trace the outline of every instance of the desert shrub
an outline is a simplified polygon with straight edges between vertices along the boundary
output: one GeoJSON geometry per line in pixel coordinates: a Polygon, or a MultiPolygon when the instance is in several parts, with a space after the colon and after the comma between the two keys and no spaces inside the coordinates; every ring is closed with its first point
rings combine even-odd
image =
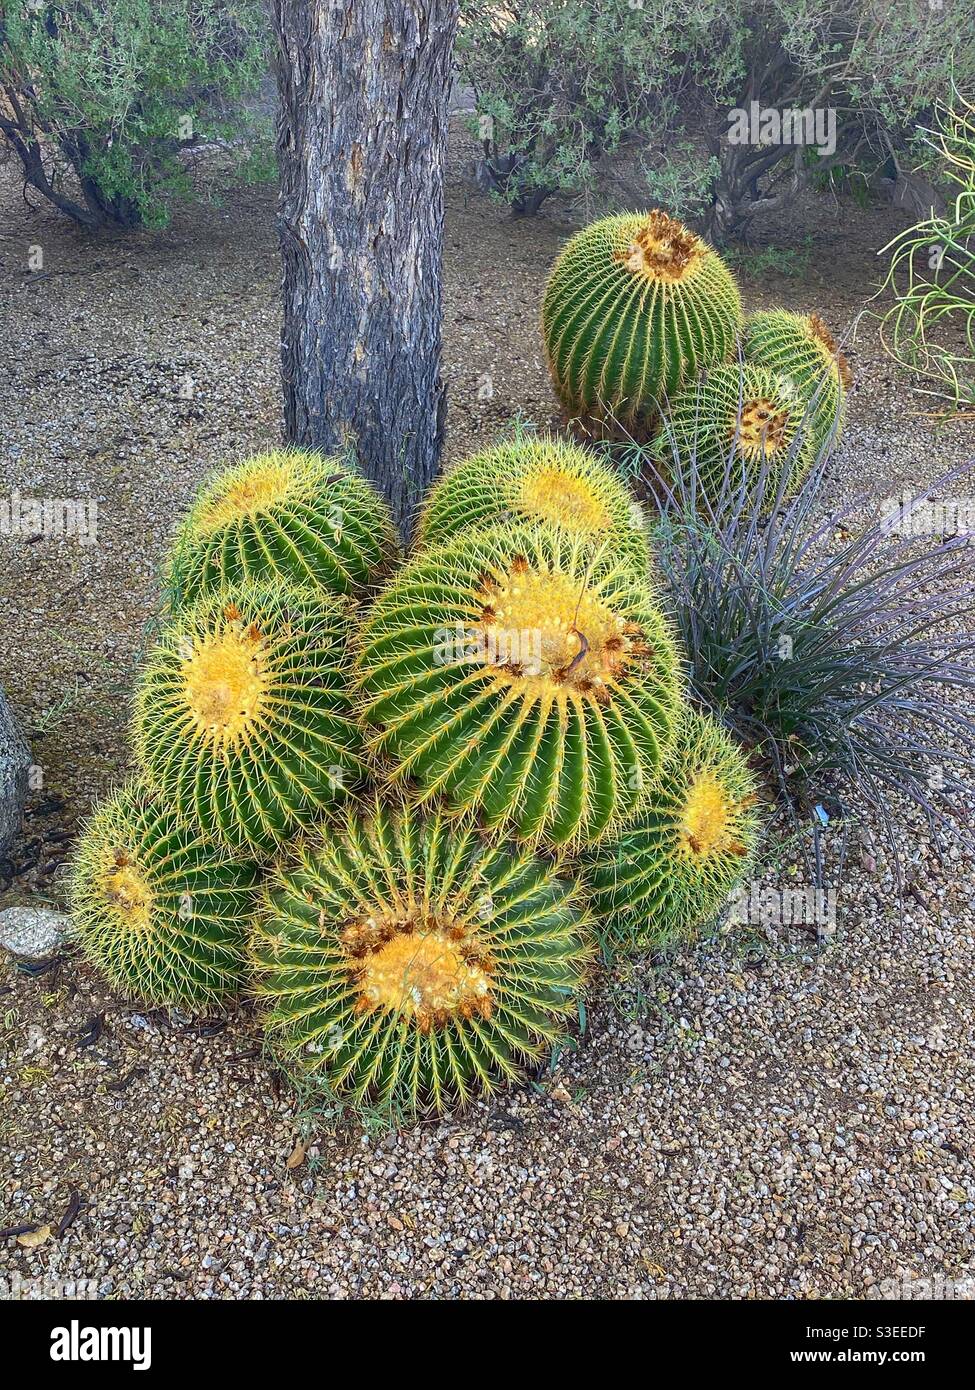
{"type": "Polygon", "coordinates": [[[955,409],[975,409],[975,106],[957,93],[951,105],[942,109],[937,128],[927,137],[956,193],[953,205],[942,214],[928,216],[903,232],[883,250],[891,255],[890,269],[884,288],[894,288],[895,302],[884,315],[881,337],[895,358],[905,366],[919,371],[926,380],[921,389],[955,409]],[[957,332],[958,350],[947,346],[945,330],[957,332]]]}
{"type": "MultiPolygon", "coordinates": [[[[671,594],[677,623],[690,664],[691,692],[763,760],[794,822],[812,828],[817,865],[823,817],[866,806],[877,812],[899,873],[895,800],[903,797],[921,813],[938,844],[948,835],[968,836],[958,798],[971,797],[975,633],[966,627],[972,613],[971,552],[966,535],[919,535],[943,514],[928,505],[958,474],[949,474],[915,499],[882,505],[876,518],[858,526],[856,518],[876,514],[876,505],[862,499],[822,516],[823,459],[788,500],[783,480],[769,509],[767,468],[748,486],[727,467],[720,488],[707,493],[693,459],[683,458],[672,487],[655,480],[663,508],[654,536],[657,561],[671,594]]],[[[634,448],[628,462],[649,474],[647,455],[634,448]]],[[[951,506],[943,513],[951,527],[951,506]]]]}
{"type": "Polygon", "coordinates": [[[622,0],[532,0],[525,4],[495,3],[491,0],[462,0],[457,52],[462,77],[473,86],[477,101],[476,131],[483,147],[482,174],[491,187],[519,213],[534,213],[551,193],[577,191],[589,182],[596,159],[616,149],[625,135],[650,132],[662,124],[660,110],[672,107],[679,89],[680,55],[677,46],[678,31],[660,0],[649,0],[639,7],[622,0]]]}
{"type": "Polygon", "coordinates": [[[239,171],[260,166],[259,128],[255,117],[249,122],[241,103],[255,91],[267,65],[263,0],[78,0],[70,5],[34,0],[0,0],[0,133],[22,163],[26,183],[63,212],[85,226],[165,224],[172,200],[190,193],[191,182],[183,154],[199,142],[252,134],[258,145],[237,144],[239,171]]]}
{"type": "Polygon", "coordinates": [[[911,141],[917,118],[950,89],[952,73],[963,90],[975,75],[975,34],[952,11],[909,0],[704,0],[684,9],[657,0],[603,5],[571,0],[532,0],[528,10],[465,0],[459,49],[462,72],[476,91],[486,174],[497,191],[519,211],[534,211],[551,191],[582,189],[591,178],[596,160],[629,139],[663,150],[666,157],[647,161],[647,198],[683,215],[701,214],[707,236],[720,242],[737,237],[808,182],[823,184],[836,169],[862,189],[865,179],[911,141]],[[836,148],[763,137],[730,141],[730,112],[749,111],[752,102],[777,112],[833,111],[836,148]]]}
{"type": "Polygon", "coordinates": [[[917,117],[950,88],[953,70],[969,79],[975,71],[975,34],[959,25],[950,7],[935,7],[909,0],[724,0],[709,30],[709,44],[693,59],[694,78],[708,112],[705,122],[707,140],[720,166],[706,223],[708,234],[718,242],[743,234],[755,220],[783,205],[802,186],[825,181],[834,169],[859,187],[912,140],[917,117]],[[804,144],[786,143],[772,135],[739,143],[730,139],[729,111],[748,112],[753,101],[763,110],[781,113],[831,113],[836,123],[825,145],[820,145],[807,119],[804,144]]]}

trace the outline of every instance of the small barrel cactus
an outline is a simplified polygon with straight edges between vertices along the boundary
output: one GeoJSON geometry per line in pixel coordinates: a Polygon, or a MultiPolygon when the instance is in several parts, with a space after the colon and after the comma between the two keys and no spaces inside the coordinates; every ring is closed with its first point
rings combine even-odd
{"type": "Polygon", "coordinates": [[[595,914],[604,921],[614,945],[633,948],[656,947],[691,937],[712,919],[751,869],[761,830],[761,818],[756,804],[758,787],[740,748],[711,717],[686,708],[660,776],[639,816],[616,838],[603,840],[585,859],[583,873],[595,914]]]}
{"type": "Polygon", "coordinates": [[[250,581],[278,580],[304,586],[320,586],[332,593],[357,595],[388,569],[397,555],[397,540],[388,509],[372,485],[345,459],[298,450],[281,450],[257,456],[215,475],[200,490],[173,543],[166,580],[173,606],[193,601],[200,592],[250,581]]]}
{"type": "Polygon", "coordinates": [[[570,415],[617,422],[628,431],[639,434],[651,425],[661,405],[704,370],[729,358],[742,326],[742,305],[736,281],[718,254],[684,225],[660,210],[601,219],[570,238],[555,264],[544,292],[542,327],[547,358],[556,391],[570,415]]]}
{"type": "Polygon", "coordinates": [[[208,594],[181,611],[151,652],[136,695],[135,747],[143,768],[182,814],[231,847],[270,852],[286,836],[315,819],[365,773],[346,667],[352,619],[350,603],[317,590],[243,584],[218,594],[208,594]]]}
{"type": "Polygon", "coordinates": [[[176,1006],[188,1012],[206,1012],[240,991],[246,967],[246,943],[258,899],[256,865],[206,841],[199,831],[178,816],[167,798],[154,792],[142,778],[127,784],[98,807],[83,831],[72,867],[69,888],[74,935],[85,954],[119,993],[158,1006],[176,1006]]]}
{"type": "Polygon", "coordinates": [[[551,522],[593,540],[610,539],[646,570],[649,560],[642,510],[626,484],[613,469],[586,450],[551,436],[508,441],[459,461],[430,491],[419,521],[417,538],[420,545],[448,541],[466,528],[507,520],[551,522]]]}
{"type": "Polygon", "coordinates": [[[374,801],[360,814],[351,809],[334,817],[317,845],[302,847],[274,872],[252,940],[251,953],[269,1041],[283,1062],[308,1080],[360,1104],[381,1107],[398,1118],[423,1109],[439,1111],[522,1076],[523,1065],[543,1054],[564,1031],[565,1017],[575,1013],[591,948],[586,941],[587,916],[576,904],[576,886],[559,878],[552,865],[510,846],[486,845],[473,827],[458,828],[441,817],[374,801]]]}
{"type": "Polygon", "coordinates": [[[846,359],[823,320],[816,313],[800,314],[782,310],[752,313],[746,320],[742,346],[746,361],[793,379],[801,393],[810,401],[814,440],[817,449],[835,445],[840,437],[845,418],[847,392],[852,382],[852,374],[846,359]]]}
{"type": "Polygon", "coordinates": [[[714,368],[700,381],[687,387],[676,399],[672,413],[662,422],[654,441],[654,451],[664,473],[672,475],[693,465],[706,498],[714,505],[726,485],[735,490],[743,484],[754,487],[764,475],[764,491],[769,500],[774,497],[784,471],[788,474],[787,489],[793,489],[816,460],[816,447],[809,400],[789,377],[745,363],[714,368]]]}
{"type": "Polygon", "coordinates": [[[559,845],[591,841],[637,807],[669,741],[680,698],[679,662],[670,628],[646,581],[612,543],[588,544],[557,526],[498,527],[419,554],[395,576],[377,599],[364,625],[359,658],[364,720],[372,730],[372,745],[395,782],[412,784],[419,799],[441,798],[454,813],[476,812],[484,824],[528,841],[559,845]]]}

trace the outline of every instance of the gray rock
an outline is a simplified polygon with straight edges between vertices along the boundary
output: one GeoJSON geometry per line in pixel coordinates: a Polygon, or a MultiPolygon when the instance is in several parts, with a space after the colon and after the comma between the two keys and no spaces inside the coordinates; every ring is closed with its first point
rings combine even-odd
{"type": "Polygon", "coordinates": [[[53,956],[63,944],[69,923],[67,915],[52,909],[29,906],[13,906],[0,911],[0,946],[17,956],[33,959],[41,959],[53,956]]]}
{"type": "Polygon", "coordinates": [[[0,855],[9,848],[20,829],[27,792],[28,774],[31,758],[29,746],[20,731],[1,687],[0,689],[0,855]]]}

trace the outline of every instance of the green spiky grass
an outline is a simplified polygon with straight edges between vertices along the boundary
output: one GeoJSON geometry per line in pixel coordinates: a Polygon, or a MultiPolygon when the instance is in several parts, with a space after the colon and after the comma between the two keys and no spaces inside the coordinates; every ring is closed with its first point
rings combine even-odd
{"type": "Polygon", "coordinates": [[[425,1109],[439,1112],[522,1077],[525,1064],[537,1060],[555,1043],[576,1011],[590,949],[586,942],[587,915],[577,906],[575,885],[560,879],[551,865],[515,847],[485,844],[475,829],[376,799],[361,814],[349,808],[332,820],[315,846],[305,846],[274,873],[252,941],[252,958],[269,1041],[286,1066],[356,1104],[379,1106],[398,1119],[425,1109]]]}
{"type": "Polygon", "coordinates": [[[652,447],[664,473],[670,475],[693,460],[701,484],[712,505],[718,500],[727,477],[730,487],[753,486],[764,476],[766,493],[773,498],[783,473],[787,473],[787,490],[795,488],[817,459],[817,445],[807,398],[796,386],[794,381],[770,370],[738,363],[715,368],[680,394],[658,431],[652,447]]]}
{"type": "Polygon", "coordinates": [[[206,841],[199,831],[177,816],[168,800],[152,791],[143,780],[130,782],[97,808],[82,833],[71,871],[69,890],[73,934],[87,958],[120,994],[158,1006],[174,1006],[191,1013],[210,1011],[240,991],[246,963],[245,945],[258,899],[256,865],[206,841]]]}
{"type": "Polygon", "coordinates": [[[352,625],[351,605],[320,590],[290,589],[280,585],[243,585],[220,594],[206,595],[180,613],[152,651],[137,690],[134,735],[136,753],[144,769],[182,815],[231,846],[266,853],[331,806],[364,775],[361,739],[349,691],[348,648],[352,625]]]}
{"type": "Polygon", "coordinates": [[[761,831],[761,817],[756,804],[758,786],[741,749],[714,720],[687,707],[657,783],[640,815],[617,838],[605,840],[583,860],[583,873],[596,918],[604,922],[613,945],[634,949],[663,946],[676,940],[693,938],[718,912],[752,867],[761,831]]]}
{"type": "Polygon", "coordinates": [[[202,487],[174,539],[166,583],[173,606],[193,601],[201,592],[251,581],[280,581],[302,586],[321,587],[332,593],[358,595],[389,569],[399,550],[388,507],[370,483],[345,459],[297,450],[280,450],[257,456],[216,474],[202,487]]]}
{"type": "Polygon", "coordinates": [[[742,325],[741,297],[733,276],[716,252],[679,222],[656,209],[648,213],[609,217],[596,222],[571,238],[556,262],[546,286],[542,314],[543,339],[554,386],[569,414],[603,420],[611,417],[636,434],[650,428],[661,404],[707,368],[729,359],[742,325]]]}
{"type": "Polygon", "coordinates": [[[747,362],[793,380],[801,393],[810,403],[811,429],[815,449],[819,450],[835,446],[839,441],[845,419],[847,392],[852,380],[848,364],[828,328],[817,314],[801,314],[783,310],[752,313],[746,320],[743,338],[743,351],[747,362]]]}
{"type": "Polygon", "coordinates": [[[372,746],[392,782],[410,785],[420,801],[440,798],[454,814],[475,813],[485,825],[525,841],[577,845],[594,839],[637,808],[670,739],[680,697],[678,658],[669,627],[646,582],[612,544],[589,545],[559,529],[541,525],[501,527],[419,554],[398,573],[376,601],[362,629],[359,665],[364,720],[370,729],[372,746]]]}
{"type": "Polygon", "coordinates": [[[419,545],[448,542],[464,530],[505,521],[553,523],[593,541],[610,540],[646,570],[649,560],[642,510],[620,475],[588,451],[552,436],[508,441],[459,461],[430,491],[419,520],[416,539],[419,545]]]}

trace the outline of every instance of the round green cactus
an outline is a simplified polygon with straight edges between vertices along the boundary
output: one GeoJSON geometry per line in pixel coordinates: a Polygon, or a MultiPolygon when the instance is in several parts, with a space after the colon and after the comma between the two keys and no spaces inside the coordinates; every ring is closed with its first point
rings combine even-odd
{"type": "Polygon", "coordinates": [[[440,1110],[521,1077],[524,1064],[536,1059],[557,1040],[577,1006],[591,949],[586,940],[587,914],[576,905],[576,884],[563,881],[551,865],[511,846],[487,845],[472,827],[460,828],[441,817],[375,801],[362,814],[349,809],[329,823],[318,844],[304,847],[274,872],[253,937],[251,954],[270,1043],[285,1064],[337,1094],[408,1117],[420,1109],[440,1110]]]}
{"type": "Polygon", "coordinates": [[[538,524],[495,528],[419,554],[380,593],[364,625],[359,658],[364,720],[372,730],[372,745],[394,782],[411,784],[418,799],[441,798],[454,813],[477,813],[484,824],[526,841],[577,845],[595,838],[637,807],[669,741],[680,698],[679,662],[670,628],[645,580],[612,543],[589,544],[559,528],[538,524]]]}
{"type": "Polygon", "coordinates": [[[761,817],[756,805],[758,786],[741,750],[713,719],[687,708],[684,713],[659,778],[639,816],[616,838],[604,840],[586,858],[582,869],[594,913],[605,922],[614,944],[635,948],[655,947],[691,937],[716,914],[751,868],[761,829],[761,817]]]}
{"type": "Polygon", "coordinates": [[[71,871],[69,892],[74,936],[87,957],[119,993],[158,1006],[175,1006],[189,1012],[208,1011],[240,991],[246,966],[246,941],[258,900],[256,865],[206,841],[198,830],[179,818],[168,802],[141,779],[130,782],[97,808],[83,831],[71,871]]]}
{"type": "Polygon", "coordinates": [[[649,428],[663,402],[706,369],[729,358],[742,326],[741,296],[733,276],[716,252],[681,223],[656,209],[644,214],[614,216],[597,221],[571,238],[556,261],[545,290],[542,314],[544,344],[555,389],[569,413],[599,421],[615,421],[634,434],[649,428]]]}
{"type": "Polygon", "coordinates": [[[690,386],[677,397],[672,412],[659,427],[653,447],[664,473],[672,475],[696,461],[696,472],[706,497],[714,504],[720,495],[727,474],[730,487],[755,486],[764,473],[766,496],[774,497],[784,470],[788,475],[787,489],[793,489],[816,460],[816,441],[807,399],[790,378],[745,363],[714,368],[699,382],[690,386]]]}
{"type": "Polygon", "coordinates": [[[551,436],[509,441],[459,461],[431,490],[419,520],[417,538],[419,545],[448,541],[465,529],[510,519],[519,522],[547,521],[592,540],[609,539],[646,570],[649,560],[642,510],[630,490],[615,471],[586,450],[551,436]]]}
{"type": "Polygon", "coordinates": [[[852,383],[852,375],[846,359],[826,325],[816,313],[800,314],[782,310],[752,313],[746,320],[742,346],[746,361],[771,370],[794,381],[802,394],[809,402],[816,450],[838,443],[845,419],[847,391],[852,383]]]}
{"type": "Polygon", "coordinates": [[[218,594],[206,594],[179,613],[151,653],[136,694],[135,748],[144,770],[181,813],[230,846],[268,852],[298,828],[309,824],[364,774],[360,737],[348,684],[347,655],[352,622],[350,602],[310,589],[290,589],[281,585],[242,585],[218,594]]]}
{"type": "Polygon", "coordinates": [[[388,509],[374,488],[347,460],[299,450],[281,450],[257,456],[215,475],[202,488],[175,537],[166,582],[174,606],[193,601],[201,592],[251,581],[279,581],[305,586],[320,586],[332,593],[356,595],[387,571],[397,554],[397,540],[388,509]]]}

